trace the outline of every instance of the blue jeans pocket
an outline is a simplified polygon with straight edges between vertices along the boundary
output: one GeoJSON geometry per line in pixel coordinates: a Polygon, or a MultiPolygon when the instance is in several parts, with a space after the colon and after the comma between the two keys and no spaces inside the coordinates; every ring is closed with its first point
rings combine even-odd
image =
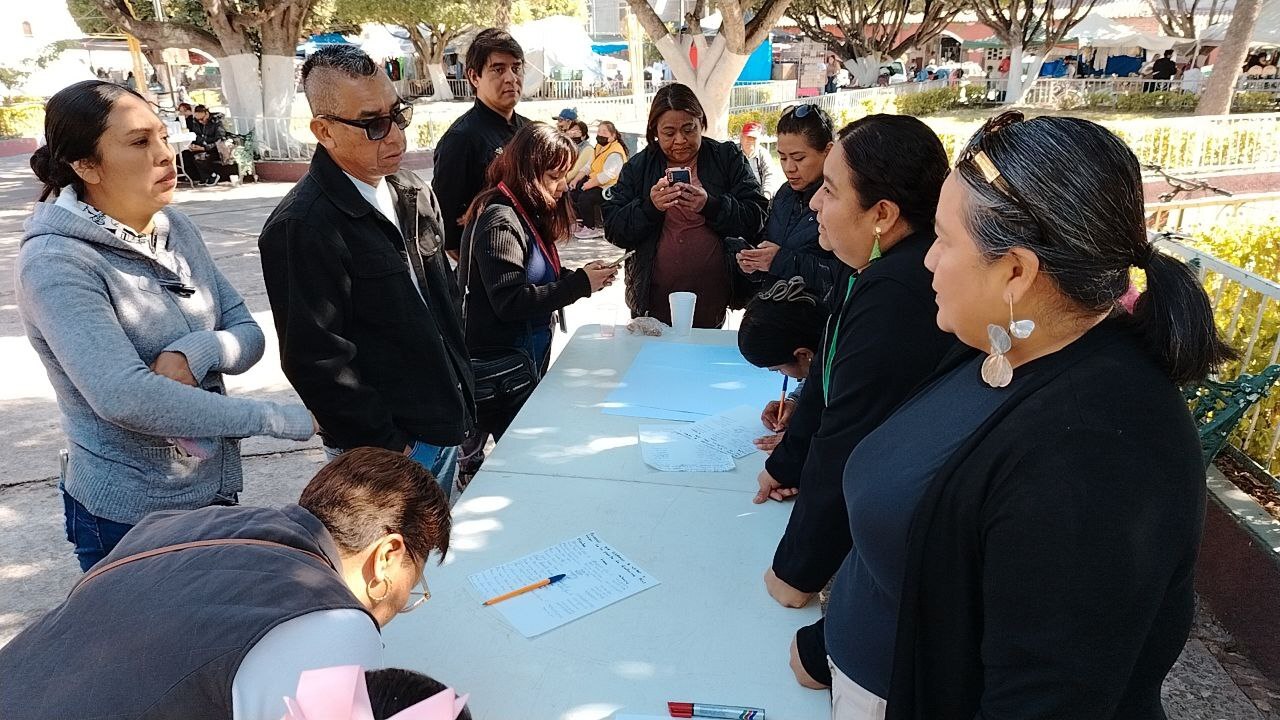
{"type": "Polygon", "coordinates": [[[63,490],[67,538],[73,545],[77,559],[83,571],[87,571],[111,552],[132,526],[96,516],[63,490]]]}

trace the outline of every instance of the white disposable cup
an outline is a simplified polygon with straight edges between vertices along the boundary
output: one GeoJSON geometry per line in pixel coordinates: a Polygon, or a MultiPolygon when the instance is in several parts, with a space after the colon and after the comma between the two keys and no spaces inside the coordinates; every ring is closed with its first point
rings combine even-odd
{"type": "Polygon", "coordinates": [[[697,297],[695,293],[689,292],[673,292],[669,297],[673,332],[673,336],[688,336],[692,328],[697,297]]]}
{"type": "Polygon", "coordinates": [[[615,330],[617,311],[617,306],[610,304],[605,304],[598,307],[599,326],[599,330],[598,334],[600,338],[613,338],[615,335],[615,330]]]}

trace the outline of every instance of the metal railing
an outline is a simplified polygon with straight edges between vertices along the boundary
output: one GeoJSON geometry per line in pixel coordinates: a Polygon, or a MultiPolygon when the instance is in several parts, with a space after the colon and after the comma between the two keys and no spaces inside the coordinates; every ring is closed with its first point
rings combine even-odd
{"type": "Polygon", "coordinates": [[[1217,170],[1280,166],[1280,113],[1116,120],[1100,122],[1128,143],[1143,164],[1159,165],[1170,171],[1176,170],[1202,172],[1217,170]]]}
{"type": "MultiPolygon", "coordinates": [[[[1210,299],[1218,327],[1229,344],[1239,351],[1241,358],[1227,367],[1214,380],[1231,380],[1243,373],[1253,374],[1280,360],[1280,285],[1257,273],[1225,262],[1180,240],[1162,239],[1156,243],[1161,250],[1193,263],[1210,299]]],[[[1273,474],[1277,470],[1275,456],[1280,443],[1280,395],[1275,395],[1257,404],[1238,425],[1232,437],[1233,444],[1273,474]]]]}
{"type": "Polygon", "coordinates": [[[243,134],[252,131],[254,135],[254,145],[259,160],[309,161],[317,144],[310,128],[310,117],[290,117],[288,118],[231,118],[231,126],[234,132],[243,134]]]}

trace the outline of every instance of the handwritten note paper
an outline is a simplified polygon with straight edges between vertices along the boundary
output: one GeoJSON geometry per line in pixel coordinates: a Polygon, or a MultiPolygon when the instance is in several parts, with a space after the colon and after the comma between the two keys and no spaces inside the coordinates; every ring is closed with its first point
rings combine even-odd
{"type": "Polygon", "coordinates": [[[752,442],[757,438],[770,433],[761,422],[758,408],[743,405],[705,419],[680,429],[683,434],[712,449],[735,458],[743,458],[760,451],[752,442]]]}
{"type": "Polygon", "coordinates": [[[691,425],[642,425],[639,429],[640,446],[643,460],[649,466],[664,472],[725,472],[734,470],[736,466],[732,457],[706,444],[688,436],[685,432],[691,425]]]}
{"type": "Polygon", "coordinates": [[[502,602],[494,606],[508,622],[526,637],[531,638],[587,615],[658,584],[656,580],[592,532],[502,565],[468,576],[472,585],[485,600],[558,574],[565,574],[567,578],[557,583],[502,602]]]}

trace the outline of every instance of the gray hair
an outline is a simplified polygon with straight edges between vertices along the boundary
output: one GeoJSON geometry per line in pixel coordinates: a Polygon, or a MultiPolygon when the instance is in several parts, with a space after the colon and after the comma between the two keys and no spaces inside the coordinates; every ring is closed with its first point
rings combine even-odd
{"type": "Polygon", "coordinates": [[[1009,112],[991,120],[971,138],[954,170],[969,192],[966,225],[986,258],[994,261],[1016,248],[1030,250],[1072,309],[1085,316],[1113,312],[1129,288],[1131,266],[1145,270],[1149,288],[1136,303],[1131,320],[1172,379],[1181,383],[1202,379],[1212,369],[1234,355],[1217,334],[1208,298],[1191,270],[1180,260],[1155,251],[1147,236],[1141,170],[1136,156],[1123,141],[1101,125],[1073,117],[1040,117],[1023,122],[1019,113],[1009,112]]]}
{"type": "Polygon", "coordinates": [[[335,105],[335,98],[330,85],[326,80],[335,74],[356,79],[374,76],[379,70],[378,65],[361,49],[352,45],[333,45],[322,48],[311,55],[304,64],[302,70],[302,78],[303,88],[313,115],[323,114],[332,112],[335,105]]]}

